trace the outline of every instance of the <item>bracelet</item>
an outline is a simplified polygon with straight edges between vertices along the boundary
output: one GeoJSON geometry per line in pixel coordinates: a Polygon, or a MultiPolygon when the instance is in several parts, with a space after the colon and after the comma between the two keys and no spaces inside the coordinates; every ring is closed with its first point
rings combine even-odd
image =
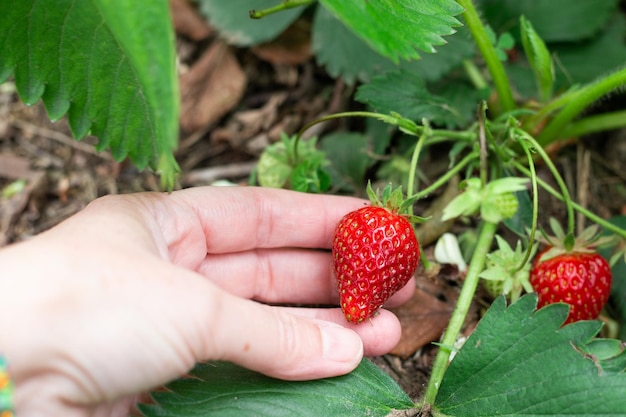
{"type": "Polygon", "coordinates": [[[3,356],[0,355],[0,417],[14,417],[13,393],[14,387],[8,371],[8,366],[6,361],[3,356]]]}

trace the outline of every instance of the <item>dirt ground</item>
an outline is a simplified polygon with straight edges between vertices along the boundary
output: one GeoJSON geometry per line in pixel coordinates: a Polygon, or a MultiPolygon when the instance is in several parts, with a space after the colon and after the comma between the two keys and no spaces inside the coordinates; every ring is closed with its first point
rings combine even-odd
{"type": "MultiPolygon", "coordinates": [[[[221,178],[247,185],[250,172],[264,147],[276,141],[281,131],[293,133],[308,122],[325,114],[359,108],[351,98],[355,88],[331,78],[311,58],[306,28],[293,27],[289,38],[298,42],[285,42],[286,38],[253,49],[237,49],[228,46],[181,1],[173,1],[177,28],[182,100],[181,133],[177,158],[183,171],[179,187],[184,188],[210,184],[221,178]]],[[[27,239],[51,227],[80,210],[91,201],[106,194],[126,193],[160,189],[158,177],[152,172],[138,172],[130,163],[114,161],[107,152],[98,153],[92,148],[97,139],[89,137],[79,143],[73,140],[65,120],[50,123],[41,104],[30,107],[22,105],[10,82],[0,86],[0,190],[5,190],[0,198],[0,246],[27,239]],[[15,187],[15,193],[7,192],[8,185],[15,187]]],[[[450,315],[463,278],[454,267],[444,266],[430,274],[420,273],[415,297],[408,305],[396,310],[404,325],[403,341],[393,353],[375,359],[376,363],[393,376],[413,399],[417,399],[423,392],[435,350],[431,342],[438,340],[450,315]]],[[[605,218],[626,213],[626,175],[623,168],[626,157],[626,129],[570,143],[552,153],[577,202],[605,218]]],[[[358,122],[341,120],[320,125],[313,135],[358,128],[358,122]]],[[[488,304],[485,296],[479,296],[464,330],[469,333],[488,304]]],[[[564,209],[551,198],[541,195],[541,212],[563,218],[564,209]]],[[[432,155],[420,168],[427,175],[439,165],[432,155]]],[[[626,102],[624,97],[616,97],[604,105],[622,109],[626,102]]],[[[425,242],[424,254],[432,260],[432,246],[425,242]]]]}

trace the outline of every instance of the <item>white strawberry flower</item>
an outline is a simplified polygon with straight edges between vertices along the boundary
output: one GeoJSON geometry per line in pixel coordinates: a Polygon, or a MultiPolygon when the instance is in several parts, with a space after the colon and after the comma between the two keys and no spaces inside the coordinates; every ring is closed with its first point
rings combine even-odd
{"type": "Polygon", "coordinates": [[[456,265],[460,272],[465,272],[467,269],[467,265],[461,253],[457,237],[451,233],[444,233],[438,240],[435,246],[434,253],[435,260],[439,263],[443,263],[456,265]]]}

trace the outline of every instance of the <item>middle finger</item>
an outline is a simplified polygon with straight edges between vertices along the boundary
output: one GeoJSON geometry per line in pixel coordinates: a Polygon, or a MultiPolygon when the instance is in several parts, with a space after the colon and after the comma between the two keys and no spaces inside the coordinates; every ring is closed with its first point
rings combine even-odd
{"type": "MultiPolygon", "coordinates": [[[[208,254],[198,268],[197,271],[225,290],[235,295],[269,303],[338,304],[337,284],[332,271],[332,259],[329,251],[318,250],[282,248],[283,249],[258,249],[235,253],[214,255],[208,254]]],[[[392,297],[386,305],[392,307],[401,304],[410,298],[415,288],[415,282],[413,278],[406,286],[392,297]]]]}

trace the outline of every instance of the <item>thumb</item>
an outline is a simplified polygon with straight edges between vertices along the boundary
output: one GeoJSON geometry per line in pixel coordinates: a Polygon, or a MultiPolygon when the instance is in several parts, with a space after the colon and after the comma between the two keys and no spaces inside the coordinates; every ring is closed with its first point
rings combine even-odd
{"type": "Polygon", "coordinates": [[[205,331],[196,332],[196,340],[190,341],[206,348],[200,359],[221,359],[231,361],[245,367],[273,377],[290,380],[307,380],[346,374],[356,368],[363,356],[363,344],[360,337],[353,331],[331,322],[292,315],[282,308],[269,306],[236,297],[218,288],[214,288],[217,292],[213,305],[208,307],[205,331]]]}

